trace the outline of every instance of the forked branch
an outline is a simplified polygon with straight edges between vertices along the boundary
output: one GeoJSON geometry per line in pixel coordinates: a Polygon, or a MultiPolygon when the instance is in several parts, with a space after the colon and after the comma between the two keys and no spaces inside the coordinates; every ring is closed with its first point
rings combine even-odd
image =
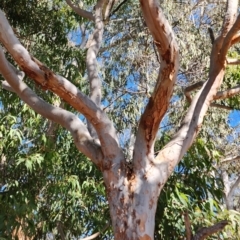
{"type": "Polygon", "coordinates": [[[190,92],[191,93],[193,91],[202,87],[204,83],[204,81],[200,81],[198,82],[193,84],[185,88],[184,93],[186,97],[187,101],[191,103],[192,100],[190,92]]]}
{"type": "Polygon", "coordinates": [[[168,168],[168,175],[164,182],[166,182],[169,176],[173,171],[175,167],[182,158],[186,152],[192,144],[198,133],[200,129],[205,115],[211,103],[214,99],[221,84],[225,73],[225,68],[226,54],[232,39],[236,34],[239,27],[240,18],[239,16],[235,22],[235,14],[238,5],[238,1],[229,1],[228,9],[223,26],[221,35],[215,40],[212,49],[210,61],[210,67],[208,80],[204,83],[200,90],[195,96],[184,119],[178,132],[174,136],[170,142],[160,151],[158,155],[155,159],[156,164],[160,165],[162,164],[166,164],[168,168]],[[236,9],[232,8],[236,5],[236,9]],[[226,48],[224,44],[227,44],[226,48]],[[223,49],[220,48],[223,46],[223,49]]]}
{"type": "Polygon", "coordinates": [[[78,149],[91,159],[95,164],[99,166],[102,160],[103,156],[100,146],[94,142],[87,129],[80,119],[72,113],[60,108],[54,106],[46,102],[35,94],[16,74],[17,70],[14,70],[5,57],[2,48],[0,48],[0,61],[1,63],[0,68],[0,72],[6,80],[17,95],[35,111],[40,114],[44,117],[55,122],[59,124],[68,130],[72,135],[76,145],[78,149]]]}
{"type": "MultiPolygon", "coordinates": [[[[139,128],[137,133],[136,142],[135,146],[144,149],[143,154],[148,153],[153,154],[153,147],[157,131],[158,131],[159,125],[165,114],[168,108],[171,96],[172,96],[173,88],[178,70],[179,59],[178,46],[176,42],[174,34],[171,27],[165,17],[159,5],[159,1],[155,0],[140,0],[141,8],[147,25],[153,37],[156,46],[160,56],[160,68],[158,77],[157,82],[152,95],[140,120],[139,128]],[[143,143],[142,138],[146,139],[146,143],[143,143]]],[[[141,159],[141,157],[138,157],[136,152],[135,159],[141,159]]]]}
{"type": "MultiPolygon", "coordinates": [[[[224,91],[217,92],[217,93],[214,97],[213,95],[213,100],[221,100],[229,98],[234,96],[240,93],[240,85],[239,85],[235,87],[224,91]]],[[[185,88],[184,93],[186,98],[189,103],[191,103],[192,99],[191,95],[191,91],[198,89],[203,86],[204,83],[203,80],[185,88]]],[[[228,110],[233,110],[233,108],[226,106],[214,103],[209,104],[214,107],[222,108],[228,110]]]]}
{"type": "Polygon", "coordinates": [[[32,57],[15,36],[7,20],[2,11],[0,11],[0,40],[5,47],[26,74],[36,82],[45,88],[53,92],[63,99],[78,111],[83,114],[94,127],[99,137],[103,150],[105,156],[111,155],[113,150],[119,151],[119,144],[117,138],[116,131],[112,123],[105,113],[90,99],[85,95],[74,85],[69,81],[63,77],[56,74],[35,58],[32,57]],[[111,145],[111,149],[107,146],[111,145]]]}

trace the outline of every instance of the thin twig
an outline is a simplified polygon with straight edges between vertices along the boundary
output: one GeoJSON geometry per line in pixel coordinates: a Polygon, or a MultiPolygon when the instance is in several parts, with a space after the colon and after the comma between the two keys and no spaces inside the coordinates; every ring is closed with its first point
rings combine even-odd
{"type": "Polygon", "coordinates": [[[113,14],[117,12],[121,7],[122,6],[129,0],[125,0],[119,4],[116,8],[116,10],[115,8],[109,16],[109,19],[112,15],[113,17],[113,14]]]}

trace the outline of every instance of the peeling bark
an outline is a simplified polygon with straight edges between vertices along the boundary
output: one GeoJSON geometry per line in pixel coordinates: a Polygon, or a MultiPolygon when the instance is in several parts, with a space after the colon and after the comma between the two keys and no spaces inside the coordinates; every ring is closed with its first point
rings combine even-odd
{"type": "MultiPolygon", "coordinates": [[[[240,16],[239,14],[235,22],[229,31],[224,39],[221,48],[222,46],[220,53],[220,60],[221,58],[224,62],[228,51],[232,44],[232,42],[234,39],[240,28],[240,16]]],[[[237,6],[235,10],[236,12],[237,10],[237,6]]],[[[232,2],[234,2],[233,0],[232,2]]]]}
{"type": "Polygon", "coordinates": [[[231,45],[231,46],[240,42],[240,33],[238,33],[232,38],[231,45]]]}
{"type": "MultiPolygon", "coordinates": [[[[238,90],[230,90],[226,93],[218,93],[225,72],[227,51],[237,38],[237,32],[240,28],[240,16],[236,19],[234,7],[237,1],[229,1],[228,9],[221,35],[213,42],[211,57],[210,69],[208,78],[194,98],[179,130],[172,139],[158,154],[155,159],[153,149],[156,136],[161,121],[167,111],[178,71],[179,58],[178,47],[171,27],[165,18],[160,8],[158,0],[139,0],[145,20],[153,38],[160,57],[160,68],[156,85],[140,121],[135,143],[132,162],[125,159],[113,124],[101,108],[101,82],[98,76],[97,65],[97,56],[102,40],[104,23],[102,13],[106,18],[110,13],[115,0],[99,0],[96,6],[94,18],[84,11],[80,9],[79,15],[95,21],[95,30],[91,39],[88,43],[87,62],[87,68],[90,86],[90,97],[85,96],[79,89],[66,79],[56,74],[46,66],[28,53],[15,36],[2,11],[0,11],[0,41],[25,73],[37,83],[56,94],[85,116],[93,128],[89,132],[84,124],[73,114],[63,109],[50,105],[37,96],[19,77],[14,69],[10,66],[1,49],[0,54],[1,65],[0,70],[9,85],[19,97],[38,113],[45,117],[62,125],[72,134],[77,148],[92,160],[102,171],[107,194],[115,240],[150,240],[154,238],[155,214],[159,195],[168,178],[178,163],[191,145],[198,133],[208,108],[216,96],[221,97],[232,94],[238,90]],[[100,145],[95,141],[99,139],[100,145]]],[[[223,228],[227,222],[223,222],[218,225],[202,230],[195,239],[200,239],[210,233],[223,228]]],[[[66,0],[74,11],[79,10],[74,8],[70,0],[66,0]]],[[[190,228],[188,223],[188,238],[190,238],[190,228]]]]}
{"type": "MultiPolygon", "coordinates": [[[[233,37],[240,28],[239,23],[239,16],[234,24],[235,17],[231,15],[229,19],[229,14],[226,14],[222,33],[213,44],[210,62],[209,78],[204,84],[201,89],[196,95],[193,100],[179,130],[175,135],[171,141],[160,151],[154,162],[156,164],[164,163],[168,165],[168,176],[171,174],[175,167],[192,144],[193,141],[196,137],[201,127],[202,122],[207,110],[214,98],[217,93],[217,91],[221,84],[224,76],[225,70],[225,61],[227,50],[229,49],[231,41],[233,37]],[[225,44],[223,49],[221,49],[220,44],[222,40],[224,45],[225,44]]],[[[236,4],[236,1],[232,1],[231,5],[232,3],[236,4]]],[[[236,9],[233,11],[236,12],[236,9]]],[[[164,180],[167,181],[167,178],[164,180]]],[[[231,7],[228,9],[232,9],[231,7]]]]}
{"type": "MultiPolygon", "coordinates": [[[[233,25],[236,19],[237,13],[238,4],[238,0],[227,0],[226,3],[226,11],[223,25],[222,26],[222,30],[220,36],[216,39],[217,45],[216,43],[218,49],[220,49],[223,47],[225,47],[226,51],[229,49],[229,46],[225,46],[227,44],[222,42],[224,42],[226,37],[229,33],[229,32],[233,25]]],[[[230,44],[233,39],[233,37],[231,37],[230,42],[230,44]]],[[[226,55],[227,54],[223,55],[226,56],[226,55]]]]}
{"type": "Polygon", "coordinates": [[[160,123],[164,116],[168,108],[173,91],[173,87],[175,83],[178,70],[179,60],[178,46],[175,40],[174,34],[168,22],[165,18],[159,6],[158,1],[149,1],[139,0],[146,23],[151,33],[160,56],[160,68],[157,82],[152,95],[140,120],[139,127],[136,137],[135,149],[142,149],[142,151],[134,151],[134,158],[133,160],[135,165],[142,165],[141,161],[146,158],[143,156],[149,156],[151,162],[153,159],[153,150],[155,139],[160,123]]]}

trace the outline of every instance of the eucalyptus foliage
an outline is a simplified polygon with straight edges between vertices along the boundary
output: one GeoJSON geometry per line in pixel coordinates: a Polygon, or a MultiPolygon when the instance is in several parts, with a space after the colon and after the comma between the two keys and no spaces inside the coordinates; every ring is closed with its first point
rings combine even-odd
{"type": "MultiPolygon", "coordinates": [[[[0,153],[1,157],[0,172],[0,237],[7,239],[20,229],[27,236],[37,239],[46,239],[54,236],[54,239],[73,239],[86,236],[103,229],[110,220],[109,212],[102,177],[99,170],[82,154],[76,149],[69,133],[65,130],[37,114],[11,92],[2,89],[0,97],[0,153]]],[[[224,187],[221,176],[221,170],[227,168],[230,175],[239,174],[239,163],[232,166],[221,165],[221,160],[239,144],[239,127],[232,127],[228,117],[230,111],[212,108],[207,115],[200,136],[175,170],[160,196],[156,218],[155,239],[180,239],[185,233],[184,214],[189,214],[194,233],[201,227],[214,224],[218,220],[227,218],[232,222],[225,232],[217,234],[220,239],[239,239],[238,221],[240,220],[239,212],[233,210],[229,212],[225,210],[223,196],[224,187]]],[[[155,79],[158,73],[159,58],[136,1],[129,0],[111,16],[106,24],[105,39],[98,59],[103,88],[103,97],[102,105],[113,121],[119,133],[122,147],[131,145],[131,135],[136,131],[139,118],[153,89],[154,83],[151,79],[155,79]]],[[[2,0],[0,4],[21,41],[32,54],[56,72],[69,79],[83,92],[88,94],[85,59],[87,51],[80,45],[84,38],[79,33],[79,28],[84,25],[89,35],[93,27],[76,14],[61,0],[44,1],[14,0],[2,0]]],[[[183,94],[183,89],[187,86],[207,78],[211,45],[208,29],[219,30],[219,22],[223,9],[222,5],[210,4],[207,11],[201,13],[201,8],[192,9],[184,2],[169,1],[163,3],[163,8],[176,34],[181,53],[181,65],[176,88],[171,103],[172,107],[159,129],[159,137],[157,148],[161,148],[180,126],[180,122],[189,104],[183,94]]],[[[74,110],[53,94],[37,86],[32,86],[43,99],[74,112],[74,110]]],[[[229,67],[222,88],[232,88],[239,80],[239,67],[229,67]]],[[[239,95],[227,100],[218,100],[221,104],[239,110],[239,95]]],[[[106,231],[98,239],[109,239],[113,236],[109,226],[106,231]]],[[[240,52],[237,46],[231,53],[233,57],[240,52]]],[[[91,8],[92,1],[83,1],[86,7],[91,8]]],[[[27,78],[28,85],[34,85],[27,78]]],[[[210,239],[218,239],[216,234],[210,239]]],[[[131,154],[126,150],[125,155],[131,154]]],[[[85,121],[84,117],[78,116],[85,121]]]]}

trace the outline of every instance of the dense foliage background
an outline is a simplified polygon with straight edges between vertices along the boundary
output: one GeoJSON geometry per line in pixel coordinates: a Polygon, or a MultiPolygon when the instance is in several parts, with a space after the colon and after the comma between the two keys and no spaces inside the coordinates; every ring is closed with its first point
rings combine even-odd
{"type": "MultiPolygon", "coordinates": [[[[0,234],[1,239],[10,239],[22,234],[33,239],[77,239],[104,230],[98,239],[111,239],[110,220],[102,177],[98,169],[75,148],[73,141],[67,131],[37,114],[13,93],[1,88],[0,101],[0,234]]],[[[219,101],[225,108],[212,107],[205,118],[204,126],[198,138],[168,181],[159,199],[159,204],[156,216],[155,239],[185,239],[184,214],[188,214],[194,231],[203,226],[211,225],[222,219],[229,219],[230,223],[224,231],[210,239],[240,239],[239,225],[240,219],[240,206],[239,189],[235,191],[233,209],[227,210],[225,204],[223,175],[227,174],[229,181],[234,184],[240,173],[239,160],[223,162],[226,157],[239,155],[239,130],[240,116],[239,110],[240,97],[236,96],[226,101],[219,101]]],[[[105,38],[99,57],[99,65],[103,87],[103,99],[102,106],[111,117],[120,135],[121,143],[126,155],[131,144],[131,136],[136,130],[137,124],[154,84],[158,72],[159,60],[153,43],[140,12],[137,1],[128,0],[116,11],[106,23],[105,38]]],[[[6,14],[17,35],[29,52],[53,70],[69,79],[83,92],[88,94],[88,84],[86,76],[85,58],[86,54],[85,39],[90,36],[93,26],[85,20],[78,16],[62,0],[1,0],[0,7],[6,14]]],[[[165,144],[178,128],[189,104],[184,95],[184,90],[188,85],[207,79],[211,42],[208,31],[209,27],[215,32],[219,30],[225,8],[224,4],[198,4],[193,1],[169,1],[162,3],[162,7],[176,34],[181,54],[181,65],[177,83],[169,111],[160,127],[156,149],[156,153],[165,144]]],[[[54,104],[74,112],[74,110],[53,94],[33,84],[26,76],[24,79],[41,97],[54,104]]],[[[239,67],[229,67],[222,88],[232,87],[239,83],[239,67]]],[[[92,10],[95,1],[82,1],[86,9],[92,10]]],[[[240,51],[237,45],[230,53],[234,56],[238,56],[240,51]]],[[[84,120],[83,116],[78,116],[84,120]]]]}

